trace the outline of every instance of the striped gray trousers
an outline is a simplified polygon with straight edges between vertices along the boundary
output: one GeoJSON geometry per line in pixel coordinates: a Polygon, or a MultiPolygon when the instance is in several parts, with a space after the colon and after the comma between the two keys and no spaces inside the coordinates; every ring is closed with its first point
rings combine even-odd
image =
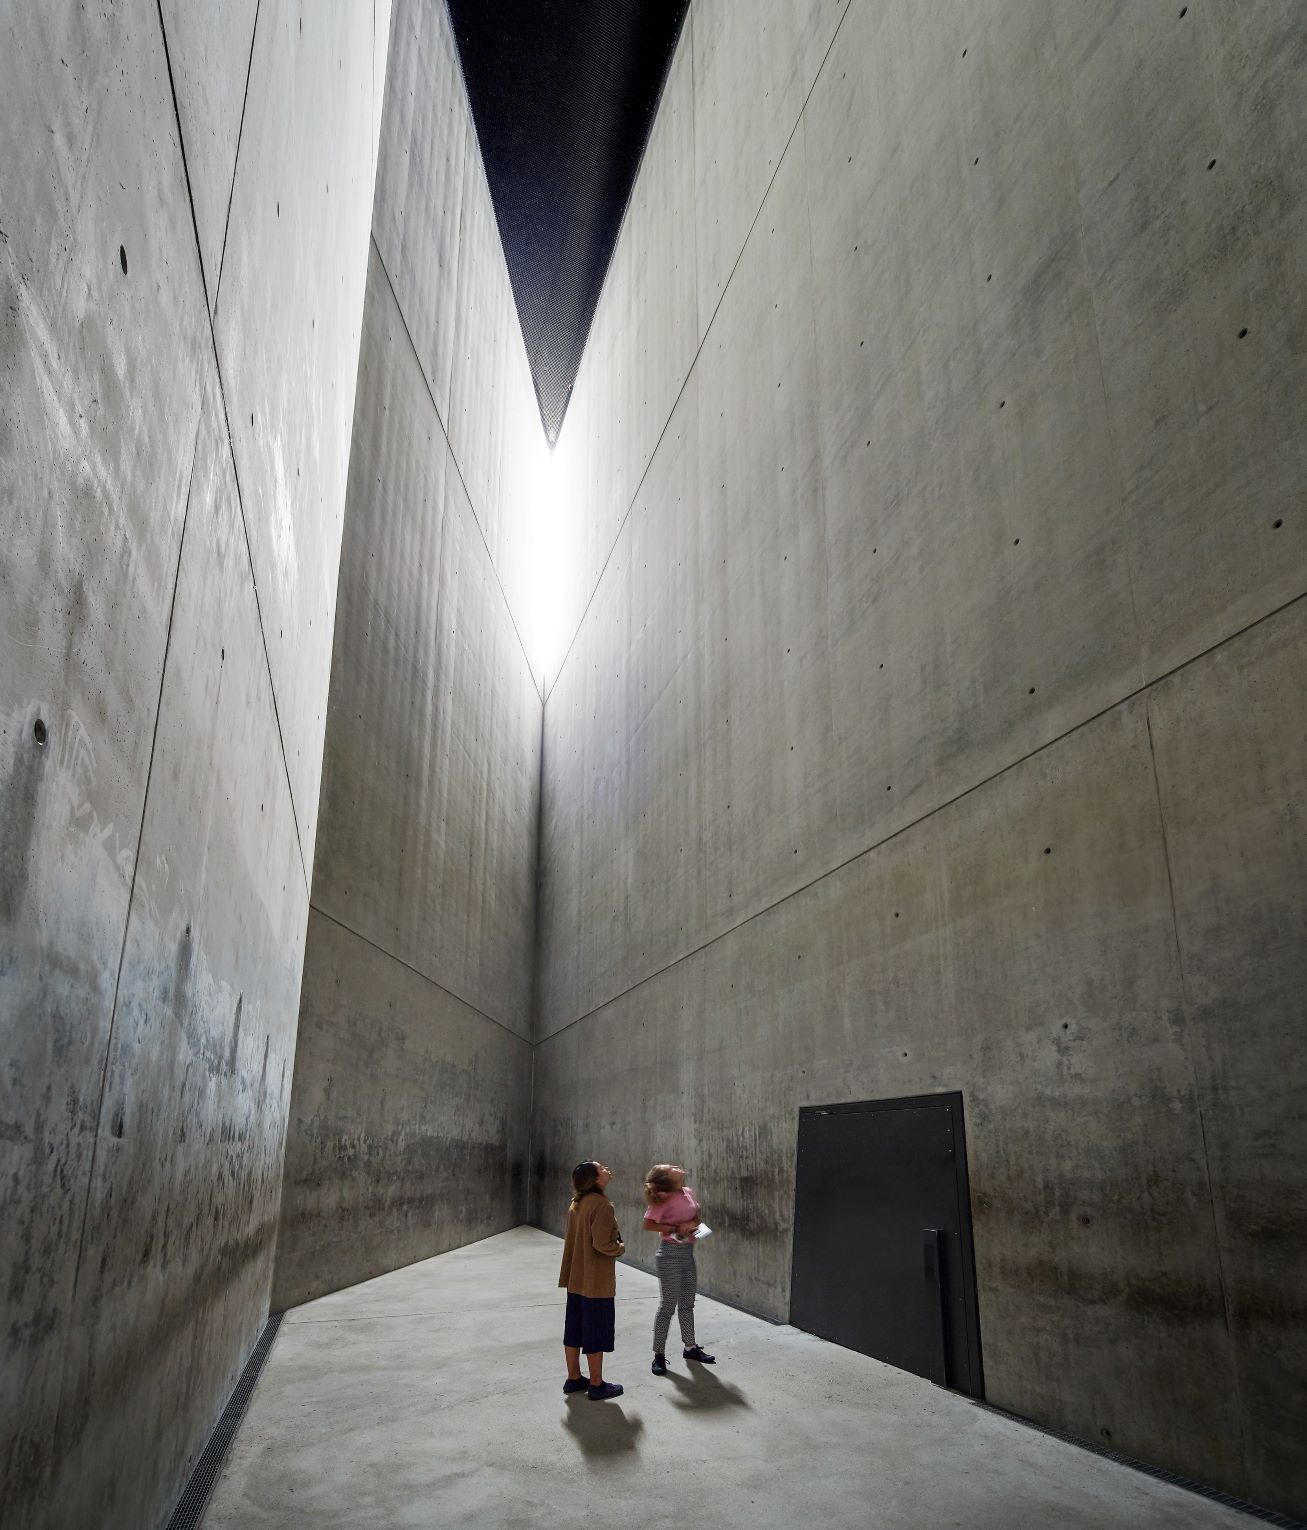
{"type": "Polygon", "coordinates": [[[653,1347],[655,1354],[664,1353],[673,1310],[677,1312],[683,1345],[688,1348],[695,1345],[694,1308],[697,1284],[694,1244],[660,1243],[654,1260],[661,1291],[661,1300],[654,1322],[653,1347]]]}

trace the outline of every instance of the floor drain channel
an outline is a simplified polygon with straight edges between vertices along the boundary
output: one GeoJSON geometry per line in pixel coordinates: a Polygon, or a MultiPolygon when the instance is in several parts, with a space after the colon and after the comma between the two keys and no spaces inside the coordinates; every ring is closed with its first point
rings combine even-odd
{"type": "Polygon", "coordinates": [[[167,1530],[197,1530],[220,1472],[285,1314],[278,1312],[270,1315],[206,1444],[198,1459],[167,1525],[167,1530]]]}
{"type": "Polygon", "coordinates": [[[1307,1530],[1302,1522],[1194,1481],[1181,1475],[1126,1455],[1086,1439],[1064,1432],[985,1402],[971,1398],[976,1406],[1051,1437],[1195,1494],[1282,1530],[1307,1530]]]}

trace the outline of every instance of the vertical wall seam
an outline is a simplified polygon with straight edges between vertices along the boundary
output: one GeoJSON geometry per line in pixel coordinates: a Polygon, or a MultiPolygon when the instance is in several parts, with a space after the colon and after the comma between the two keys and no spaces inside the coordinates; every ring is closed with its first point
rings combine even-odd
{"type": "MultiPolygon", "coordinates": [[[[828,46],[801,107],[741,244],[696,350],[633,491],[612,543],[596,578],[568,645],[545,695],[546,702],[566,666],[641,493],[644,484],[699,360],[768,199],[806,113],[811,98],[824,73],[842,27],[856,0],[849,0],[835,28],[828,46]]],[[[697,126],[692,117],[692,144],[697,126]]],[[[696,272],[697,268],[697,225],[696,221],[696,272]]],[[[697,318],[697,282],[696,278],[696,314],[697,318]]]]}
{"type": "Polygon", "coordinates": [[[236,492],[260,634],[282,761],[303,880],[307,891],[311,891],[302,833],[300,826],[277,697],[276,681],[271,667],[270,652],[258,589],[257,576],[231,426],[225,386],[217,344],[217,337],[211,321],[211,336],[228,450],[236,492]]]}
{"type": "Polygon", "coordinates": [[[180,574],[194,487],[194,477],[200,438],[205,424],[202,405],[196,427],[186,501],[178,547],[163,654],[160,671],[151,743],[136,839],[126,912],[101,1069],[90,1161],[74,1266],[72,1294],[75,1299],[79,1281],[100,1139],[109,1063],[116,1029],[120,985],[131,926],[144,830],[147,814],[164,690],[167,675],[180,574]]]}
{"type": "MultiPolygon", "coordinates": [[[[1077,241],[1085,272],[1087,298],[1093,334],[1100,392],[1113,470],[1113,489],[1118,521],[1123,522],[1128,514],[1121,476],[1121,465],[1106,377],[1097,297],[1094,284],[1089,279],[1089,241],[1083,203],[1079,195],[1079,181],[1077,177],[1076,214],[1077,241]]],[[[1128,540],[1123,539],[1122,548],[1136,641],[1137,677],[1140,685],[1146,684],[1144,646],[1136,593],[1135,577],[1128,540]]],[[[1066,128],[1068,152],[1074,156],[1075,135],[1072,129],[1070,100],[1071,93],[1055,38],[1051,43],[1059,79],[1059,94],[1063,103],[1061,115],[1066,128]]]]}
{"type": "Polygon", "coordinates": [[[1145,718],[1151,770],[1166,870],[1173,945],[1180,982],[1185,1028],[1185,1058],[1188,1065],[1198,1124],[1207,1189],[1212,1236],[1225,1325],[1232,1384],[1237,1400],[1237,1421],[1240,1463],[1247,1479],[1249,1467],[1245,1429],[1245,1416],[1230,1313],[1230,1301],[1206,1130],[1202,1090],[1193,1053],[1193,1006],[1183,949],[1180,937],[1174,875],[1164,803],[1161,791],[1152,722],[1150,688],[1144,695],[1145,718]]]}
{"type": "MultiPolygon", "coordinates": [[[[204,402],[201,389],[186,499],[178,545],[156,700],[155,712],[122,935],[101,1070],[91,1151],[73,1271],[72,1298],[76,1297],[84,1251],[84,1246],[98,1152],[109,1063],[116,1025],[120,984],[131,925],[140,857],[170,652],[181,567],[194,487],[194,474],[204,422],[204,402]]],[[[155,0],[178,133],[178,145],[184,173],[198,260],[200,245],[184,141],[162,9],[162,0],[155,0]]],[[[208,311],[207,291],[204,286],[203,263],[199,258],[201,287],[208,311]]],[[[59,1403],[56,1412],[56,1433],[63,1402],[61,1382],[59,1403]]]]}
{"type": "MultiPolygon", "coordinates": [[[[202,248],[191,187],[178,101],[173,75],[162,11],[162,0],[156,0],[171,90],[190,205],[197,260],[199,267],[202,290],[205,294],[206,315],[228,446],[240,513],[259,625],[274,714],[287,784],[292,820],[294,826],[302,874],[306,890],[309,891],[309,877],[293,787],[291,780],[283,730],[280,718],[275,680],[272,671],[264,621],[258,594],[257,580],[232,432],[215,325],[215,305],[210,305],[204,281],[202,248]]],[[[254,43],[252,39],[251,48],[251,69],[254,43]]],[[[234,192],[235,170],[232,175],[234,192]]],[[[247,93],[250,82],[247,75],[247,93]]]]}
{"type": "MultiPolygon", "coordinates": [[[[401,325],[415,359],[452,462],[469,507],[512,627],[526,662],[534,690],[540,695],[540,689],[526,645],[518,625],[495,559],[491,551],[482,520],[466,482],[458,455],[449,436],[424,365],[374,232],[371,232],[371,243],[400,318],[401,325]]],[[[540,696],[542,709],[545,699],[540,696]]]]}
{"type": "Polygon", "coordinates": [[[212,307],[210,303],[203,263],[201,238],[199,232],[185,141],[185,135],[181,117],[161,0],[155,0],[165,61],[178,136],[178,141],[199,265],[201,288],[204,295],[206,312],[211,316],[212,307]]]}
{"type": "Polygon", "coordinates": [[[228,240],[235,185],[240,161],[240,152],[249,94],[262,0],[256,0],[255,18],[251,33],[250,51],[233,165],[219,257],[218,270],[215,276],[215,288],[212,312],[215,317],[220,295],[222,274],[225,267],[225,256],[228,240]]]}

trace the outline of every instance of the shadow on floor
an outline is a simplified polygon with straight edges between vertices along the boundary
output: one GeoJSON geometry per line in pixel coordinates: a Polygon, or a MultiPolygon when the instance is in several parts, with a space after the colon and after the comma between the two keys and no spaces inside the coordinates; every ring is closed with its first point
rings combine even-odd
{"type": "Polygon", "coordinates": [[[638,1416],[628,1418],[618,1402],[593,1403],[583,1394],[574,1394],[565,1399],[564,1425],[587,1458],[597,1459],[617,1457],[638,1450],[638,1439],[645,1425],[638,1416]]]}
{"type": "Polygon", "coordinates": [[[752,1407],[746,1396],[739,1388],[720,1380],[717,1375],[696,1364],[686,1376],[670,1369],[664,1379],[676,1387],[676,1395],[672,1398],[675,1405],[684,1409],[715,1410],[731,1407],[752,1407]]]}

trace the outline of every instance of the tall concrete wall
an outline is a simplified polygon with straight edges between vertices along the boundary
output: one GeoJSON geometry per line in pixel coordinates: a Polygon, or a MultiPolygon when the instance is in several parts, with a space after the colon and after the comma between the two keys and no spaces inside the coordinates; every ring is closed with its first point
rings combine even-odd
{"type": "Polygon", "coordinates": [[[515,1225],[525,1217],[531,1052],[541,700],[522,642],[533,484],[538,483],[544,443],[504,260],[444,0],[396,0],[351,456],[322,791],[274,1302],[286,1306],[515,1225]]]}
{"type": "Polygon", "coordinates": [[[985,1367],[990,1400],[1285,1510],[1305,1510],[1307,1113],[1301,1027],[1307,975],[1304,782],[1307,537],[1302,399],[1307,396],[1307,28],[1294,0],[1248,4],[695,0],[557,449],[581,523],[575,638],[546,703],[542,818],[541,997],[535,1068],[533,1207],[542,1226],[560,1229],[570,1163],[593,1152],[615,1165],[621,1215],[634,1225],[642,1168],[669,1155],[687,1162],[718,1234],[701,1254],[706,1288],[780,1319],[788,1314],[795,1136],[801,1104],[964,1091],[985,1367]]]}
{"type": "Polygon", "coordinates": [[[357,367],[378,114],[373,7],[350,4],[193,6],[137,0],[93,7],[56,0],[0,8],[0,692],[0,1234],[4,1272],[0,1380],[0,1503],[13,1525],[133,1527],[163,1522],[268,1310],[309,884],[348,437],[357,367]]]}

